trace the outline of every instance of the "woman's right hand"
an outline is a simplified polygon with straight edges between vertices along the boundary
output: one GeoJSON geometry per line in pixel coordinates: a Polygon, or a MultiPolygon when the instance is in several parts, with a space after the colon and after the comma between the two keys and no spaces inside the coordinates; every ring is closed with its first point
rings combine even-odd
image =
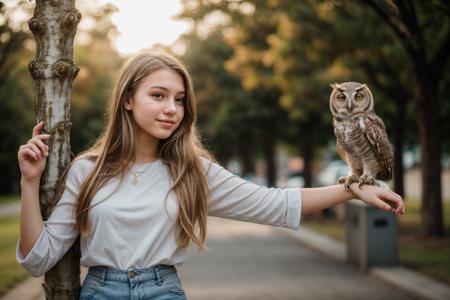
{"type": "Polygon", "coordinates": [[[39,134],[45,122],[39,122],[33,129],[32,138],[25,144],[20,146],[18,153],[18,158],[21,175],[23,179],[28,181],[39,180],[41,175],[45,168],[46,162],[46,157],[48,156],[48,152],[49,148],[44,142],[50,138],[50,134],[39,134]]]}

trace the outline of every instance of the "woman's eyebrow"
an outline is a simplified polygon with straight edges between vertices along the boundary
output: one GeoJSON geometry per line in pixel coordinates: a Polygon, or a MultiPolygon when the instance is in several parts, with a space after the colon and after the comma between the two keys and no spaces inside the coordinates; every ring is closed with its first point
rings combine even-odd
{"type": "MultiPolygon", "coordinates": [[[[165,91],[169,91],[169,89],[163,86],[153,85],[155,86],[151,86],[148,88],[157,88],[161,89],[165,91]]],[[[185,92],[183,89],[182,91],[179,91],[175,94],[184,94],[185,92]]]]}

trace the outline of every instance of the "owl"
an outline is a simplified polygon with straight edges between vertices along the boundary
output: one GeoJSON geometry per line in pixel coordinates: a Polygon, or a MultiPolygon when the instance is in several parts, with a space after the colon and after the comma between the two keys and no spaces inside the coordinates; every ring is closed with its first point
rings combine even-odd
{"type": "Polygon", "coordinates": [[[375,114],[373,96],[367,85],[355,82],[346,82],[339,84],[335,83],[330,85],[333,90],[330,97],[330,107],[333,117],[333,124],[334,130],[337,140],[337,150],[341,158],[346,161],[350,169],[350,173],[348,176],[339,178],[337,183],[344,183],[347,190],[349,189],[349,185],[354,182],[358,182],[360,187],[365,184],[372,185],[379,185],[379,180],[391,180],[393,171],[393,155],[383,121],[375,114]]]}

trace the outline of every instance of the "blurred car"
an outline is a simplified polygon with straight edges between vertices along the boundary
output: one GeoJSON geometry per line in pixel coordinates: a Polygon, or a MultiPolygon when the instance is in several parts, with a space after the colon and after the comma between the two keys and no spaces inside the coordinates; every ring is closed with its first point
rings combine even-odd
{"type": "Polygon", "coordinates": [[[342,176],[347,176],[349,173],[349,168],[345,162],[341,160],[334,160],[325,165],[325,167],[320,170],[317,176],[317,179],[319,183],[319,185],[324,186],[333,185],[337,184],[337,180],[342,176]]]}

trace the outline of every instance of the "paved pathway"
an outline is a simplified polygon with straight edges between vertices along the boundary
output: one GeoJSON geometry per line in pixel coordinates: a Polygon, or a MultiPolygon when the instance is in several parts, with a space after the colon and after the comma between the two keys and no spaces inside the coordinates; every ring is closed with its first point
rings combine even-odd
{"type": "Polygon", "coordinates": [[[267,299],[336,299],[412,299],[411,296],[360,272],[350,266],[325,257],[304,247],[294,240],[281,233],[279,229],[253,224],[211,218],[207,243],[210,251],[199,252],[193,249],[184,264],[180,269],[182,282],[189,299],[194,300],[212,299],[216,300],[227,299],[256,299],[260,300],[267,299]]]}
{"type": "Polygon", "coordinates": [[[5,217],[19,215],[20,213],[20,202],[15,202],[11,203],[5,204],[0,204],[0,217],[5,217]]]}

